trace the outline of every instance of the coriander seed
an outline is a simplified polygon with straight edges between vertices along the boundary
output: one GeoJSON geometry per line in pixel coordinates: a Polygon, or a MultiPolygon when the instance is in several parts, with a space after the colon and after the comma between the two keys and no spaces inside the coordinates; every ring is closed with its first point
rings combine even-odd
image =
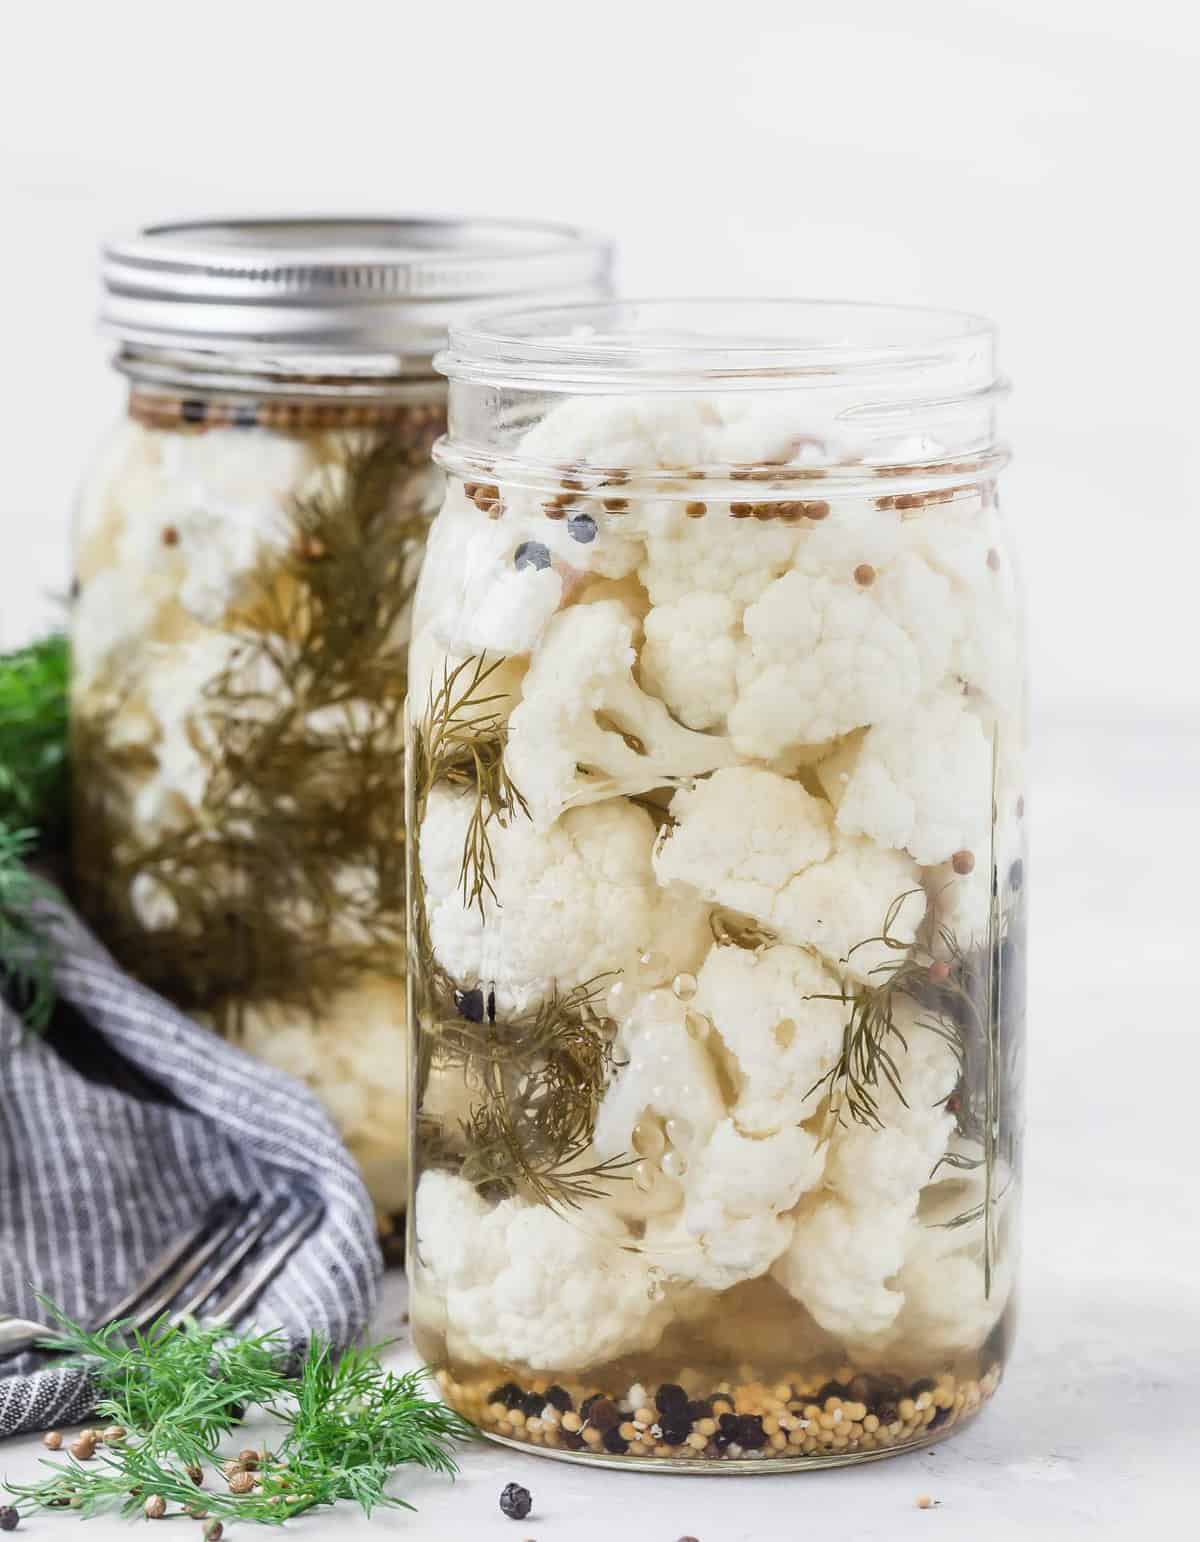
{"type": "Polygon", "coordinates": [[[155,1494],[148,1497],[144,1502],[143,1509],[145,1516],[149,1519],[160,1519],[166,1514],[167,1506],[165,1499],[160,1495],[155,1494]]]}

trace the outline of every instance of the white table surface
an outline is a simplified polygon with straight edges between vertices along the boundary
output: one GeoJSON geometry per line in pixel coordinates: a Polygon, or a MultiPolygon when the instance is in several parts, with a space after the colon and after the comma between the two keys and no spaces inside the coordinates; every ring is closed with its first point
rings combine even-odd
{"type": "MultiPolygon", "coordinates": [[[[519,1542],[676,1542],[756,1542],[844,1535],[852,1541],[1103,1537],[1200,1535],[1200,1308],[1198,1239],[1200,1030],[1194,995],[1181,987],[1193,972],[1200,907],[1200,846],[1195,805],[1200,784],[1200,720],[1097,723],[1059,713],[1039,725],[1034,820],[1029,1147],[1023,1311],[1018,1347],[1001,1391],[972,1429],[932,1450],[847,1470],[758,1477],[680,1477],[594,1471],[481,1443],[465,1452],[457,1482],[417,1475],[397,1485],[419,1511],[309,1516],[288,1524],[290,1534],[339,1542],[368,1529],[425,1542],[496,1538],[519,1542]],[[499,1490],[514,1479],[533,1491],[534,1513],[520,1524],[501,1516],[499,1490]],[[921,1493],[940,1501],[933,1511],[915,1507],[921,1493]]],[[[35,1472],[41,1449],[36,1437],[0,1443],[0,1474],[19,1481],[35,1472]]],[[[388,1279],[375,1331],[380,1338],[403,1332],[404,1279],[388,1279]]],[[[24,1521],[18,1537],[74,1536],[75,1519],[49,1515],[24,1521]]],[[[130,1535],[123,1522],[93,1519],[80,1539],[103,1542],[130,1535]]]]}

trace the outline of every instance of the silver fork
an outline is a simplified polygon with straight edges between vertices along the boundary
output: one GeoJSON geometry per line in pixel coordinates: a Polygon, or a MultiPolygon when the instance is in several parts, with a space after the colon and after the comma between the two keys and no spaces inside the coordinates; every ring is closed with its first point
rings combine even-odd
{"type": "MultiPolygon", "coordinates": [[[[251,1212],[230,1193],[218,1199],[201,1220],[157,1255],[138,1282],[117,1302],[107,1307],[86,1325],[94,1332],[124,1320],[132,1330],[143,1330],[166,1314],[174,1324],[186,1316],[202,1317],[205,1322],[232,1326],[249,1311],[264,1290],[323,1215],[323,1203],[314,1195],[301,1201],[300,1212],[241,1275],[243,1264],[261,1247],[275,1223],[289,1210],[292,1201],[285,1194],[251,1212]]],[[[0,1360],[22,1352],[57,1332],[52,1325],[0,1315],[0,1360]]]]}

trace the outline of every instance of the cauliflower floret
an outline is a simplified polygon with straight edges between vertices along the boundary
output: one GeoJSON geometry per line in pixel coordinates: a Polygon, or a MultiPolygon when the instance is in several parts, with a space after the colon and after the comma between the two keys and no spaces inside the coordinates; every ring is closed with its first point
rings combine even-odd
{"type": "Polygon", "coordinates": [[[735,635],[739,619],[733,603],[724,596],[697,592],[677,601],[651,608],[645,620],[645,642],[641,656],[642,682],[668,705],[673,714],[687,727],[696,730],[723,728],[726,716],[737,699],[736,669],[738,650],[735,635]]]}
{"type": "Polygon", "coordinates": [[[947,1146],[955,1122],[944,1106],[957,1081],[958,1067],[952,1050],[938,1035],[919,1026],[919,1008],[902,1002],[896,1005],[898,1024],[910,1047],[897,1055],[904,1100],[885,1081],[876,1089],[881,1129],[851,1123],[834,1131],[822,1191],[801,1206],[789,1252],[775,1265],[774,1276],[807,1308],[820,1325],[852,1345],[884,1339],[895,1323],[906,1299],[895,1281],[912,1238],[920,1195],[947,1146]]]}
{"type": "Polygon", "coordinates": [[[660,895],[650,865],[655,826],[647,812],[621,799],[570,811],[544,833],[519,814],[504,827],[496,821],[488,828],[496,865],[495,896],[484,896],[483,910],[465,903],[459,880],[474,800],[469,794],[434,787],[420,835],[421,865],[430,933],[435,955],[452,976],[465,983],[495,982],[498,1003],[506,1011],[521,1011],[546,997],[556,983],[561,990],[633,966],[644,951],[661,953],[676,971],[697,965],[708,937],[703,904],[660,895]]]}
{"type": "Polygon", "coordinates": [[[925,621],[947,607],[949,584],[916,558],[905,558],[869,588],[838,578],[791,571],[771,585],[745,613],[746,642],[739,667],[739,701],[729,716],[729,729],[740,754],[772,759],[794,744],[815,744],[908,711],[924,690],[933,689],[945,675],[949,661],[949,642],[942,623],[925,621]]]}
{"type": "Polygon", "coordinates": [[[836,1001],[815,998],[839,993],[839,980],[808,951],[778,944],[760,956],[736,946],[713,946],[700,972],[694,1009],[708,1016],[734,1062],[738,1095],[731,1111],[736,1128],[747,1135],[762,1136],[801,1122],[814,1113],[819,1095],[808,1096],[836,1061],[842,1042],[845,1009],[836,1001]]]}
{"type": "Polygon", "coordinates": [[[432,531],[415,606],[417,625],[447,651],[462,657],[488,652],[504,655],[525,655],[537,644],[550,617],[561,607],[565,576],[544,545],[539,547],[516,532],[509,521],[492,522],[480,514],[456,486],[449,493],[432,531]]]}
{"type": "Polygon", "coordinates": [[[601,1159],[625,1157],[633,1148],[633,1130],[640,1121],[652,1117],[686,1122],[692,1144],[704,1146],[726,1111],[713,1063],[703,1044],[694,1039],[686,1027],[687,1008],[667,990],[658,989],[639,998],[621,1030],[615,1052],[619,1068],[604,1095],[594,1124],[593,1145],[601,1159]]]}
{"type": "Polygon", "coordinates": [[[809,1311],[819,1325],[849,1345],[869,1342],[885,1335],[894,1324],[903,1304],[903,1295],[888,1284],[900,1268],[912,1220],[885,1206],[854,1206],[825,1194],[805,1200],[796,1216],[790,1246],[773,1267],[774,1277],[809,1311]]]}
{"type": "Polygon", "coordinates": [[[922,1346],[927,1352],[943,1354],[979,1348],[1006,1308],[1013,1284],[1012,1250],[1002,1249],[992,1268],[991,1289],[987,1292],[981,1242],[948,1252],[944,1234],[929,1226],[915,1226],[910,1230],[908,1251],[895,1283],[904,1303],[888,1341],[898,1345],[913,1344],[922,1346]]]}
{"type": "Polygon", "coordinates": [[[288,502],[315,466],[314,450],[305,440],[264,430],[211,429],[202,434],[160,432],[161,486],[159,497],[141,502],[136,513],[126,509],[126,526],[119,545],[121,561],[141,573],[167,572],[178,585],[179,601],[190,614],[205,624],[218,623],[238,596],[244,582],[265,551],[284,551],[290,537],[288,502]],[[164,543],[163,530],[173,531],[171,543],[164,543]]]}
{"type": "Polygon", "coordinates": [[[733,518],[724,503],[708,503],[706,515],[698,519],[687,516],[686,506],[678,501],[659,500],[646,504],[642,516],[646,532],[646,557],[638,572],[654,606],[674,604],[694,594],[721,595],[733,606],[739,621],[746,606],[758,598],[771,582],[787,571],[807,533],[802,528],[780,522],[733,518]]]}
{"type": "Polygon", "coordinates": [[[591,1205],[568,1219],[550,1208],[510,1198],[489,1209],[463,1179],[431,1170],[422,1176],[415,1199],[418,1267],[427,1273],[431,1290],[444,1297],[446,1342],[449,1355],[472,1364],[495,1361],[557,1372],[580,1371],[622,1355],[652,1349],[675,1313],[668,1292],[651,1290],[646,1259],[629,1250],[633,1239],[622,1222],[603,1208],[591,1205]]]}
{"type": "Polygon", "coordinates": [[[685,1201],[678,1215],[648,1222],[643,1251],[669,1278],[720,1291],[765,1274],[790,1244],[794,1223],[787,1213],[820,1178],[825,1156],[815,1137],[794,1125],[762,1138],[750,1138],[739,1132],[732,1120],[725,1119],[699,1153],[685,1179],[685,1201]]]}
{"type": "Polygon", "coordinates": [[[904,853],[882,848],[860,837],[839,837],[832,856],[794,877],[777,897],[768,922],[784,941],[812,947],[854,979],[869,979],[876,968],[897,958],[896,948],[881,940],[885,921],[891,943],[909,947],[915,939],[927,906],[917,867],[904,853]]]}
{"type": "Polygon", "coordinates": [[[521,702],[512,713],[505,763],[526,800],[535,824],[544,829],[565,809],[622,794],[634,795],[730,764],[734,753],[726,740],[692,732],[674,721],[662,702],[642,691],[633,678],[635,618],[619,601],[601,601],[555,617],[548,626],[524,682],[521,702]]]}
{"type": "Polygon", "coordinates": [[[641,467],[687,470],[706,463],[709,438],[721,421],[716,404],[696,395],[645,394],[638,396],[580,396],[563,400],[521,438],[521,455],[524,460],[559,464],[569,471],[585,470],[589,465],[605,470],[641,467]]]}
{"type": "Polygon", "coordinates": [[[836,772],[823,781],[837,807],[836,826],[849,835],[865,835],[884,846],[906,849],[922,867],[939,863],[962,851],[983,853],[991,814],[992,752],[977,717],[966,708],[961,692],[945,689],[917,704],[903,720],[886,722],[867,730],[852,754],[838,753],[836,772]]]}
{"type": "Polygon", "coordinates": [[[674,794],[669,808],[676,826],[655,850],[655,870],[660,882],[690,884],[708,900],[768,922],[777,897],[794,875],[829,856],[833,846],[829,808],[799,784],[762,768],[730,767],[674,794]]]}
{"type": "Polygon", "coordinates": [[[399,1210],[406,1204],[408,1160],[406,1108],[407,1083],[406,1000],[403,983],[379,977],[370,977],[333,997],[316,1018],[283,1003],[244,1004],[239,1019],[244,1048],[257,1059],[306,1083],[321,1099],[361,1167],[377,1206],[399,1210]]]}
{"type": "Polygon", "coordinates": [[[797,783],[761,768],[738,767],[720,771],[694,788],[679,789],[670,803],[675,829],[663,838],[655,853],[655,870],[661,884],[690,885],[706,899],[744,913],[778,933],[783,942],[813,948],[851,974],[864,979],[879,964],[896,956],[879,938],[891,909],[890,937],[906,945],[914,940],[926,907],[917,868],[907,856],[857,837],[834,836],[830,807],[797,783]]]}

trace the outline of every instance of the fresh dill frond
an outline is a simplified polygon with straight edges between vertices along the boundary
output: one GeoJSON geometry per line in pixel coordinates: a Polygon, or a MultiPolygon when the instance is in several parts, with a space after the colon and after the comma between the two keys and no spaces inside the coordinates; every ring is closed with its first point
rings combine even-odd
{"type": "Polygon", "coordinates": [[[131,794],[156,768],[144,747],[122,745],[115,720],[122,681],[102,699],[80,702],[73,724],[76,783],[75,870],[79,904],[119,960],[135,975],[185,1008],[211,1014],[218,1028],[236,1038],[246,1004],[270,1000],[316,1015],[330,999],[371,975],[402,976],[404,943],[404,705],[407,687],[407,626],[428,518],[402,495],[407,479],[427,465],[427,442],[397,430],[352,441],[313,493],[291,500],[289,549],[263,554],[225,628],[238,646],[195,703],[189,733],[206,771],[197,816],[149,838],[130,823],[131,794]],[[133,903],[137,892],[157,895],[165,920],[148,930],[133,903]]]}
{"type": "Polygon", "coordinates": [[[55,945],[35,913],[39,902],[50,897],[50,890],[26,867],[38,841],[32,829],[8,829],[0,822],[0,991],[32,1030],[42,1032],[50,1022],[55,1002],[54,971],[55,945]]]}
{"type": "Polygon", "coordinates": [[[471,1434],[470,1426],[447,1406],[422,1394],[425,1372],[392,1373],[380,1363],[378,1349],[352,1349],[339,1356],[324,1339],[314,1338],[294,1377],[286,1372],[287,1344],[277,1334],[241,1335],[187,1321],[174,1325],[165,1318],[141,1334],[122,1324],[94,1332],[72,1321],[52,1303],[43,1301],[58,1327],[47,1343],[86,1367],[99,1393],[97,1415],[122,1427],[123,1433],[88,1461],[44,1461],[50,1475],[39,1483],[7,1486],[25,1509],[75,1509],[85,1516],[116,1511],[132,1517],[152,1495],[183,1511],[201,1508],[214,1518],[278,1524],[294,1514],[349,1499],[369,1514],[378,1506],[410,1506],[387,1490],[395,1471],[407,1464],[450,1475],[457,1469],[452,1448],[471,1434]],[[205,1469],[223,1463],[220,1442],[237,1428],[250,1408],[260,1407],[283,1422],[277,1450],[261,1452],[253,1465],[254,1487],[250,1493],[198,1485],[205,1469]]]}
{"type": "Polygon", "coordinates": [[[557,989],[531,1011],[497,1022],[442,1024],[438,1038],[448,1064],[461,1064],[468,1084],[479,1089],[463,1131],[462,1176],[479,1187],[502,1193],[520,1192],[554,1208],[572,1209],[589,1199],[603,1197],[606,1183],[625,1178],[632,1159],[618,1158],[586,1163],[599,1105],[614,1068],[612,1024],[595,1010],[603,977],[560,994],[557,989]]]}
{"type": "Polygon", "coordinates": [[[66,638],[56,633],[22,649],[0,657],[0,826],[10,829],[33,829],[42,847],[57,846],[63,839],[69,809],[68,772],[68,695],[69,653],[66,638]]]}
{"type": "Polygon", "coordinates": [[[484,655],[470,657],[452,669],[446,667],[440,687],[431,687],[427,711],[414,739],[419,814],[423,815],[431,788],[442,784],[468,791],[474,800],[464,844],[460,880],[465,905],[484,910],[484,895],[495,898],[495,862],[490,828],[519,814],[528,818],[527,802],[510,778],[503,759],[507,741],[507,721],[501,705],[508,700],[506,694],[485,689],[504,659],[499,658],[490,663],[484,655]]]}

